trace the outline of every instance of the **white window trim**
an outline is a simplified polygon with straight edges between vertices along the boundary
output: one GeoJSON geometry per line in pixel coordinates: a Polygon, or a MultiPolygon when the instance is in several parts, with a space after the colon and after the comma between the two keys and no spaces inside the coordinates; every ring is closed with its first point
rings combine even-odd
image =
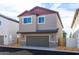
{"type": "Polygon", "coordinates": [[[25,24],[32,24],[32,20],[33,22],[32,17],[32,16],[24,16],[26,17],[22,17],[22,23],[25,24]],[[24,18],[29,18],[30,17],[31,19],[31,23],[24,23],[24,18]]]}
{"type": "Polygon", "coordinates": [[[38,16],[37,21],[38,24],[45,24],[46,20],[45,16],[38,16]],[[39,23],[39,17],[44,17],[44,23],[39,23]]]}

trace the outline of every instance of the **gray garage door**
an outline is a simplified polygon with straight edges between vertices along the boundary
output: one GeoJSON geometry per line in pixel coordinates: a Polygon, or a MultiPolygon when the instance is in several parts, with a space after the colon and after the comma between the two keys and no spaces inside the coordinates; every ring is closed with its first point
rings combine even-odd
{"type": "Polygon", "coordinates": [[[47,36],[28,36],[26,42],[27,47],[28,46],[32,46],[43,47],[49,47],[49,37],[47,36]]]}

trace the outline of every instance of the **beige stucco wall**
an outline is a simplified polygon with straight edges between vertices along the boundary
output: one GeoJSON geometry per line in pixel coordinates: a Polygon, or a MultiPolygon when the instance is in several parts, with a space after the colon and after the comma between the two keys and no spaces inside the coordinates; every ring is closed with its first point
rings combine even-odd
{"type": "Polygon", "coordinates": [[[48,15],[42,15],[40,16],[45,16],[45,24],[37,24],[37,29],[40,30],[52,30],[57,28],[56,22],[57,20],[56,16],[57,18],[56,14],[50,14],[48,15]]]}
{"type": "Polygon", "coordinates": [[[57,35],[57,36],[59,39],[62,38],[63,33],[63,29],[60,21],[59,20],[58,15],[57,17],[57,28],[59,29],[57,35]]]}
{"type": "Polygon", "coordinates": [[[36,15],[30,15],[32,16],[28,16],[32,18],[32,24],[24,24],[23,22],[23,18],[25,17],[20,17],[19,30],[21,32],[35,32],[36,30],[36,15]]]}
{"type": "MultiPolygon", "coordinates": [[[[47,15],[42,15],[40,16],[45,16],[45,24],[38,24],[38,17],[35,15],[31,15],[32,19],[32,24],[24,24],[23,21],[23,17],[20,17],[19,30],[19,31],[24,32],[35,32],[37,30],[50,30],[57,29],[57,22],[58,18],[57,19],[57,14],[51,14],[47,15]]],[[[61,27],[61,24],[58,25],[59,26],[60,25],[61,27]]]]}

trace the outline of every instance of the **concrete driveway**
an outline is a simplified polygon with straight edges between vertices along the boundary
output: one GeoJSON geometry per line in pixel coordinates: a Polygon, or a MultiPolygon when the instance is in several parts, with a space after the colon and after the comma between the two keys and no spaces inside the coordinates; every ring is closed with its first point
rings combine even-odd
{"type": "Polygon", "coordinates": [[[70,52],[66,52],[65,50],[65,52],[61,51],[53,51],[41,50],[30,49],[26,49],[16,48],[2,47],[0,47],[0,55],[79,55],[79,53],[70,52]]]}

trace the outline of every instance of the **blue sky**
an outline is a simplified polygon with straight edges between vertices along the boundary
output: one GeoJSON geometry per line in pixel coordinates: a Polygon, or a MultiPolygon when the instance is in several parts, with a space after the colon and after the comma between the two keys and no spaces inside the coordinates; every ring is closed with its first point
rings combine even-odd
{"type": "MultiPolygon", "coordinates": [[[[27,10],[29,10],[36,6],[40,6],[48,9],[54,10],[59,12],[62,22],[64,26],[64,30],[69,34],[71,31],[70,27],[73,19],[74,14],[76,9],[79,8],[79,3],[36,3],[30,2],[30,0],[29,1],[28,3],[26,0],[15,0],[17,1],[13,0],[0,0],[0,14],[2,14],[12,18],[18,20],[17,15],[18,15],[24,11],[27,10]]],[[[33,1],[34,0],[32,0],[32,1],[33,1]]]]}

